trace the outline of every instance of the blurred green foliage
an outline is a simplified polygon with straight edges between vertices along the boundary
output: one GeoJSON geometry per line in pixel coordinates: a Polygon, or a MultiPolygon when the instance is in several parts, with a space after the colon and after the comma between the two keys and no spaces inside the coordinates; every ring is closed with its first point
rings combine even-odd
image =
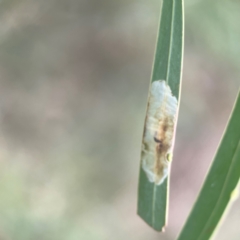
{"type": "Polygon", "coordinates": [[[220,226],[223,221],[224,217],[238,194],[238,185],[240,177],[240,99],[240,92],[239,92],[226,128],[208,173],[206,177],[198,197],[184,226],[177,240],[192,239],[205,240],[213,238],[220,226]]]}
{"type": "MultiPolygon", "coordinates": [[[[1,0],[0,5],[0,112],[0,239],[5,240],[25,240],[84,239],[88,240],[125,239],[159,239],[159,235],[151,231],[136,214],[136,197],[142,129],[143,124],[160,8],[160,2],[156,0],[150,2],[133,0],[129,1],[65,0],[1,0]]],[[[161,238],[173,240],[186,218],[195,199],[226,123],[239,85],[238,53],[240,48],[238,43],[240,39],[238,24],[240,3],[236,1],[195,1],[185,0],[186,24],[185,53],[181,107],[174,155],[181,156],[172,166],[169,226],[167,231],[161,238]]],[[[238,239],[239,201],[237,201],[230,213],[224,228],[219,234],[218,239],[238,239]]]]}

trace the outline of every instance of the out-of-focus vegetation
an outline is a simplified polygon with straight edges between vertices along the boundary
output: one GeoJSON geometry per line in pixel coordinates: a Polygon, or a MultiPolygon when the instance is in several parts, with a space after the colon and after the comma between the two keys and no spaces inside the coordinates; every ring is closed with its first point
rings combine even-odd
{"type": "MultiPolygon", "coordinates": [[[[0,181],[0,240],[77,240],[82,239],[86,240],[129,239],[134,240],[159,239],[159,235],[151,230],[136,214],[137,188],[141,139],[150,76],[155,44],[160,4],[158,0],[151,1],[135,0],[128,1],[66,0],[1,0],[0,5],[0,181]]],[[[168,229],[161,239],[174,239],[182,226],[196,197],[225,126],[238,90],[240,74],[239,66],[240,36],[239,19],[240,1],[229,1],[185,0],[185,52],[181,104],[171,177],[170,213],[168,229]]],[[[220,240],[229,239],[238,240],[240,232],[239,227],[240,203],[238,199],[234,204],[217,237],[220,240]]]]}
{"type": "Polygon", "coordinates": [[[216,234],[221,222],[224,220],[224,215],[226,216],[227,212],[233,201],[235,201],[238,194],[238,187],[240,175],[240,113],[240,92],[239,92],[223,136],[212,163],[198,197],[184,226],[177,240],[194,239],[203,240],[212,239],[216,234]]]}

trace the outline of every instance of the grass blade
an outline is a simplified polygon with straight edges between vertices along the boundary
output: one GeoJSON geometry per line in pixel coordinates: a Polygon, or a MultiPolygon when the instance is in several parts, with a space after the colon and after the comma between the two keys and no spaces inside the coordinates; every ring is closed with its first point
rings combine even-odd
{"type": "Polygon", "coordinates": [[[233,111],[224,135],[216,154],[212,165],[193,209],[178,239],[179,240],[193,239],[198,240],[205,240],[210,239],[229,204],[237,186],[240,176],[240,91],[239,93],[233,111]]]}
{"type": "MultiPolygon", "coordinates": [[[[159,80],[165,80],[167,84],[170,88],[173,95],[178,99],[180,94],[181,77],[182,67],[183,43],[183,0],[163,0],[162,7],[160,25],[153,68],[152,78],[152,82],[159,80]]],[[[140,168],[140,172],[138,192],[138,214],[153,228],[158,231],[163,231],[166,224],[167,218],[169,179],[168,176],[161,185],[157,185],[149,181],[141,166],[140,168]]]]}

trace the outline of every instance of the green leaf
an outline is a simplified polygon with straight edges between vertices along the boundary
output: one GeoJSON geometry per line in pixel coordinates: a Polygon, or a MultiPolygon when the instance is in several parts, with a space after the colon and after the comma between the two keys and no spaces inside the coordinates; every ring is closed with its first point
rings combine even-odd
{"type": "MultiPolygon", "coordinates": [[[[157,43],[154,63],[152,77],[151,81],[161,80],[165,80],[171,89],[173,95],[179,100],[181,80],[183,48],[183,0],[163,0],[162,7],[160,25],[157,43]]],[[[148,180],[145,173],[140,166],[140,172],[138,192],[138,214],[153,228],[158,231],[164,230],[164,226],[166,225],[168,201],[169,178],[168,178],[160,185],[156,185],[148,180]]]]}
{"type": "Polygon", "coordinates": [[[194,239],[195,240],[205,240],[210,239],[229,204],[235,192],[240,176],[240,91],[237,100],[226,130],[216,154],[212,165],[207,176],[197,200],[187,221],[178,238],[178,240],[194,239]]]}

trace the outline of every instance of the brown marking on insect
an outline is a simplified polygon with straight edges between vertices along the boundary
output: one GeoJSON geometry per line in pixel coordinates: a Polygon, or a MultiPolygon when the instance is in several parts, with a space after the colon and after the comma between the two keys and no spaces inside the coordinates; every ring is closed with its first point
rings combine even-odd
{"type": "Polygon", "coordinates": [[[155,133],[154,140],[156,143],[161,143],[161,140],[160,140],[156,138],[156,134],[155,133]]]}
{"type": "Polygon", "coordinates": [[[143,156],[148,150],[149,152],[149,148],[148,144],[143,142],[142,145],[142,150],[141,155],[143,156]]]}
{"type": "Polygon", "coordinates": [[[168,164],[168,162],[166,162],[168,152],[170,147],[171,147],[174,131],[174,119],[164,116],[164,119],[160,119],[158,129],[155,133],[154,140],[156,142],[155,151],[155,163],[154,172],[156,175],[155,183],[156,181],[156,183],[162,178],[164,173],[163,172],[165,168],[168,164]]]}

